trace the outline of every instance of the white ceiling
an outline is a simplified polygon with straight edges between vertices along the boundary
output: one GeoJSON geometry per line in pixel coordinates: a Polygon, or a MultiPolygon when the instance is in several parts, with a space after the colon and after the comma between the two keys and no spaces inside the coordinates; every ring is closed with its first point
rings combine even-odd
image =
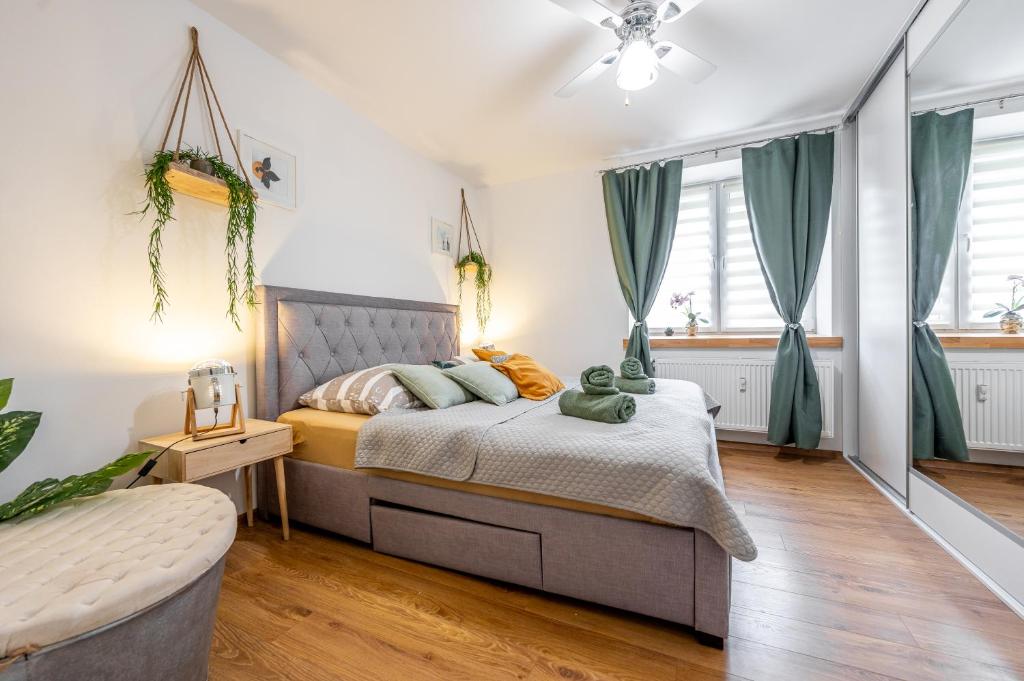
{"type": "MultiPolygon", "coordinates": [[[[473,182],[492,185],[598,163],[605,159],[745,130],[840,113],[850,102],[918,0],[707,0],[682,20],[662,27],[657,37],[675,41],[718,65],[718,71],[697,86],[665,72],[653,87],[635,94],[628,109],[610,71],[571,100],[555,98],[554,91],[618,42],[613,36],[546,0],[290,0],[192,0],[299,71],[410,146],[473,182]]],[[[621,7],[626,0],[609,0],[608,6],[621,7]]]]}
{"type": "Polygon", "coordinates": [[[923,56],[911,74],[911,91],[915,105],[946,105],[992,95],[1020,92],[1024,83],[1024,40],[1021,33],[1024,28],[1024,3],[1020,0],[970,0],[941,36],[923,56]]]}

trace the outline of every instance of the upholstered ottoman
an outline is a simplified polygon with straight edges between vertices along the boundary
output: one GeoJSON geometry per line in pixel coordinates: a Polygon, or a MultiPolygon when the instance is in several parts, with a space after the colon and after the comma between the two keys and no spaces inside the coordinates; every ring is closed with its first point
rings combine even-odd
{"type": "Polygon", "coordinates": [[[222,493],[207,486],[172,484],[109,492],[68,502],[38,516],[0,524],[0,681],[204,681],[207,677],[207,665],[225,554],[233,540],[237,522],[234,504],[222,493]]]}

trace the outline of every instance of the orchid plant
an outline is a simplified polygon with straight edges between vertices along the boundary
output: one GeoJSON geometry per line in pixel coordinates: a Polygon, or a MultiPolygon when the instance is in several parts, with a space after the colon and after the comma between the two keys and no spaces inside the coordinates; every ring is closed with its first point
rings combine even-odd
{"type": "Polygon", "coordinates": [[[1012,287],[1009,306],[999,303],[996,304],[996,308],[984,314],[984,318],[990,318],[1015,314],[1024,309],[1024,275],[1018,274],[1012,274],[1007,277],[1007,281],[1012,282],[1012,287]],[[1018,296],[1018,291],[1022,292],[1018,296]]]}
{"type": "Polygon", "coordinates": [[[693,307],[695,292],[691,291],[684,295],[677,293],[673,293],[669,302],[673,310],[682,308],[683,313],[688,317],[688,326],[697,326],[699,322],[705,324],[710,324],[709,320],[700,316],[702,312],[694,312],[693,307]]]}

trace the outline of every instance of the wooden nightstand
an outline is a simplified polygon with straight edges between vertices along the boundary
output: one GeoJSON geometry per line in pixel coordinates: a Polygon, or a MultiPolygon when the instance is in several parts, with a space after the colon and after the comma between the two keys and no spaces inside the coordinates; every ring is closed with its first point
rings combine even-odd
{"type": "MultiPolygon", "coordinates": [[[[243,467],[244,472],[246,516],[248,525],[253,526],[252,487],[253,471],[255,464],[268,459],[274,459],[283,536],[284,540],[289,540],[289,532],[283,457],[293,450],[291,425],[254,419],[246,419],[246,433],[195,441],[190,438],[173,445],[160,458],[150,474],[158,481],[191,482],[243,467]]],[[[180,432],[146,439],[140,441],[139,448],[160,451],[186,436],[180,432]]]]}

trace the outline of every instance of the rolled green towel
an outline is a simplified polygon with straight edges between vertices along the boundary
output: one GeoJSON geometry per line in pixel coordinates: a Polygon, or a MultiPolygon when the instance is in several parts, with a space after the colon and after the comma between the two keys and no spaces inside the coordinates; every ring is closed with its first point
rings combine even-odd
{"type": "Polygon", "coordinates": [[[614,380],[615,378],[613,370],[607,365],[596,365],[588,368],[582,372],[580,379],[583,391],[591,395],[612,395],[618,393],[618,389],[614,387],[614,380]]]}
{"type": "Polygon", "coordinates": [[[614,386],[624,393],[645,394],[651,394],[655,392],[656,385],[654,379],[646,378],[638,379],[634,379],[619,377],[615,377],[614,382],[614,386]]]}
{"type": "Polygon", "coordinates": [[[627,422],[635,413],[636,409],[635,398],[625,394],[593,395],[572,389],[564,391],[559,399],[559,407],[563,415],[595,421],[614,424],[627,422]]]}
{"type": "Polygon", "coordinates": [[[632,357],[628,357],[620,363],[620,374],[623,378],[630,379],[644,379],[648,378],[644,370],[644,366],[639,359],[632,357]]]}

